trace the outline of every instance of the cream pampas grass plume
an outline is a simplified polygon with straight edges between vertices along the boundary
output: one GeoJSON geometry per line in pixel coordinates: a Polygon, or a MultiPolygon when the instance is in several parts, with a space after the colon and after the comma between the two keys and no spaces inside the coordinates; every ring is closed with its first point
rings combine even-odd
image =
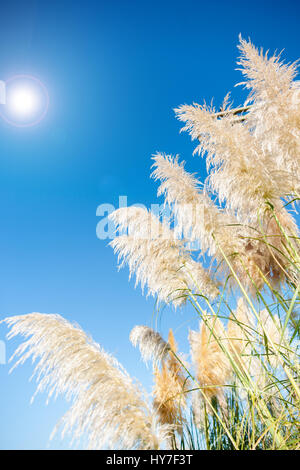
{"type": "Polygon", "coordinates": [[[221,321],[216,317],[210,317],[206,315],[201,323],[198,331],[190,330],[189,337],[191,355],[196,372],[196,377],[202,390],[205,394],[207,398],[211,399],[215,396],[218,400],[220,405],[224,406],[225,400],[224,391],[224,387],[228,382],[232,373],[232,368],[229,360],[224,351],[228,344],[227,335],[221,321]]]}
{"type": "MultiPolygon", "coordinates": [[[[183,129],[189,132],[192,138],[201,141],[194,151],[206,156],[208,175],[203,187],[215,194],[230,216],[237,219],[246,229],[237,229],[238,237],[233,237],[233,250],[239,254],[240,261],[244,268],[240,269],[239,262],[233,261],[233,267],[238,273],[243,283],[254,290],[262,288],[267,280],[276,289],[285,279],[296,283],[295,272],[289,261],[291,251],[299,257],[298,231],[294,219],[284,206],[282,199],[288,200],[299,192],[300,119],[300,83],[295,81],[296,64],[286,65],[280,62],[278,57],[269,58],[248,42],[240,39],[241,56],[239,64],[247,80],[244,84],[251,91],[246,104],[247,113],[239,120],[228,103],[224,103],[222,113],[216,113],[215,109],[206,105],[184,105],[175,110],[179,120],[185,123],[183,129]],[[244,240],[244,244],[235,244],[239,236],[244,240]]],[[[170,179],[166,174],[166,164],[159,159],[157,163],[156,177],[164,179],[161,191],[169,194],[170,199],[174,193],[169,189],[174,183],[175,162],[170,179]]],[[[195,182],[191,180],[193,191],[193,197],[197,197],[195,182]]],[[[177,175],[184,170],[176,166],[177,175]]],[[[220,248],[225,244],[219,239],[220,248]]],[[[223,248],[224,255],[228,256],[228,252],[223,248]]],[[[228,229],[223,228],[224,235],[228,229]]]]}
{"type": "MultiPolygon", "coordinates": [[[[206,253],[218,262],[222,269],[220,269],[222,275],[230,273],[228,266],[224,261],[225,254],[244,285],[252,290],[254,285],[260,289],[264,283],[264,276],[274,283],[278,283],[286,274],[286,260],[283,252],[283,237],[278,226],[270,214],[264,217],[264,235],[266,243],[258,239],[257,228],[252,229],[241,224],[234,215],[220,209],[213,203],[204,190],[200,190],[200,183],[194,176],[186,172],[184,168],[184,162],[179,163],[178,158],[158,153],[153,157],[154,161],[152,177],[161,181],[158,191],[158,195],[164,194],[166,203],[173,206],[174,214],[176,218],[176,231],[186,239],[200,242],[202,253],[206,253]]],[[[289,229],[289,233],[297,233],[297,228],[290,214],[277,202],[276,213],[280,223],[285,229],[289,229]]]]}
{"type": "Polygon", "coordinates": [[[138,344],[144,362],[152,359],[154,367],[154,391],[153,389],[154,398],[153,405],[159,420],[161,424],[173,425],[178,432],[182,426],[183,418],[182,412],[186,405],[186,401],[184,391],[184,387],[187,383],[184,372],[180,363],[175,357],[173,353],[177,353],[177,347],[172,330],[170,329],[167,343],[159,334],[149,327],[143,326],[135,326],[130,334],[130,339],[135,348],[138,344]]]}
{"type": "Polygon", "coordinates": [[[184,162],[179,163],[178,156],[174,157],[158,153],[152,157],[154,161],[152,177],[156,180],[161,181],[158,191],[158,195],[165,195],[165,202],[171,206],[174,205],[174,213],[176,217],[176,230],[183,235],[185,239],[199,241],[203,252],[207,251],[210,256],[221,258],[214,238],[215,236],[227,254],[241,250],[242,244],[239,238],[238,221],[232,216],[219,209],[210,199],[195,176],[187,172],[184,168],[184,162]]]}
{"type": "Polygon", "coordinates": [[[237,213],[241,220],[256,217],[257,209],[264,206],[265,199],[271,200],[278,195],[278,179],[274,182],[262,161],[262,151],[259,144],[251,134],[244,124],[235,122],[235,117],[228,113],[221,119],[215,119],[215,109],[196,104],[192,106],[184,105],[175,110],[178,118],[186,123],[182,130],[189,131],[193,139],[200,139],[200,144],[196,147],[196,152],[207,155],[206,161],[209,172],[207,183],[213,192],[217,194],[221,203],[226,202],[227,208],[237,213]]]}
{"type": "Polygon", "coordinates": [[[137,325],[132,330],[130,334],[130,340],[135,347],[139,346],[140,351],[142,357],[145,362],[151,360],[155,363],[163,361],[166,357],[170,349],[170,345],[155,331],[147,326],[137,325]]]}
{"type": "Polygon", "coordinates": [[[182,241],[176,239],[174,232],[161,222],[150,212],[144,209],[132,206],[132,207],[117,210],[109,216],[115,222],[117,229],[128,229],[128,235],[121,235],[115,238],[110,244],[122,261],[121,266],[127,263],[129,267],[130,276],[134,273],[136,277],[136,284],[140,283],[143,289],[147,286],[149,295],[157,296],[158,300],[168,303],[172,302],[175,306],[182,305],[191,291],[210,297],[216,297],[218,290],[200,263],[196,263],[184,248],[182,241]]]}
{"type": "Polygon", "coordinates": [[[188,384],[184,371],[181,364],[175,357],[173,353],[177,353],[177,347],[173,333],[174,332],[170,329],[168,337],[168,343],[170,347],[168,355],[162,363],[161,370],[159,367],[155,367],[154,372],[154,388],[153,392],[154,396],[154,401],[153,403],[161,423],[166,424],[174,425],[176,430],[180,433],[184,419],[184,411],[187,404],[185,392],[188,388],[187,384],[188,384]]]}
{"type": "Polygon", "coordinates": [[[283,196],[299,190],[300,184],[299,170],[300,162],[300,141],[299,137],[300,127],[300,82],[295,80],[298,63],[286,64],[280,61],[280,56],[274,56],[268,57],[268,53],[264,54],[262,50],[258,50],[250,41],[246,41],[240,38],[239,48],[241,53],[239,64],[246,81],[241,84],[250,91],[248,102],[256,104],[250,107],[246,122],[254,131],[255,137],[259,142],[267,158],[263,158],[269,163],[269,171],[281,178],[278,188],[283,196]]]}
{"type": "Polygon", "coordinates": [[[87,448],[100,449],[108,445],[112,448],[139,449],[158,449],[170,433],[168,427],[161,426],[155,413],[144,399],[142,391],[133,381],[117,360],[104,351],[77,326],[74,326],[58,315],[34,313],[26,315],[9,317],[4,320],[10,328],[9,338],[19,335],[25,336],[25,340],[14,353],[13,357],[19,357],[13,368],[31,357],[36,363],[33,376],[35,376],[38,383],[37,392],[47,391],[48,396],[63,394],[68,399],[73,401],[71,407],[61,421],[62,435],[72,431],[74,441],[87,438],[87,448]]]}
{"type": "Polygon", "coordinates": [[[287,65],[280,63],[278,57],[269,58],[248,42],[240,39],[241,58],[239,62],[242,72],[247,79],[243,84],[250,90],[248,101],[253,103],[242,121],[237,121],[229,106],[225,104],[221,119],[217,119],[215,109],[204,105],[184,105],[175,110],[179,120],[185,122],[183,129],[189,132],[193,138],[201,141],[194,152],[207,155],[207,165],[210,172],[207,182],[212,190],[216,192],[221,202],[226,202],[227,207],[237,212],[242,219],[255,218],[257,209],[263,207],[265,199],[275,204],[278,198],[292,194],[299,188],[300,122],[299,114],[300,108],[300,89],[299,82],[294,81],[296,70],[296,64],[287,65]]]}

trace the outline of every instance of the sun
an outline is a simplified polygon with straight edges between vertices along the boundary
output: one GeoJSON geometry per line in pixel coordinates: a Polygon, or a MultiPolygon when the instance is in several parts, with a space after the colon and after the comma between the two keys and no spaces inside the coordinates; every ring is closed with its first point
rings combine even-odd
{"type": "Polygon", "coordinates": [[[32,114],[38,109],[39,103],[38,97],[34,90],[27,87],[16,87],[11,94],[10,99],[8,104],[11,108],[11,112],[20,116],[28,116],[32,114]]]}
{"type": "Polygon", "coordinates": [[[31,75],[15,75],[5,81],[5,104],[0,107],[0,115],[8,124],[18,127],[30,127],[40,123],[47,113],[49,104],[49,95],[46,87],[38,78],[31,75]]]}

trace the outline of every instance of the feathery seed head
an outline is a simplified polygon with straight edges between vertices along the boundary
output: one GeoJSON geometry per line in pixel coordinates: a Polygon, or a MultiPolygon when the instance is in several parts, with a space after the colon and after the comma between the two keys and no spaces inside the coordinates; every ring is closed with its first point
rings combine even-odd
{"type": "Polygon", "coordinates": [[[130,340],[135,347],[139,346],[142,357],[145,362],[152,359],[154,363],[163,361],[166,357],[170,348],[170,345],[164,341],[160,334],[156,332],[152,329],[146,326],[137,325],[133,328],[130,334],[130,340]]]}
{"type": "Polygon", "coordinates": [[[241,67],[242,72],[247,80],[241,84],[250,90],[248,101],[252,101],[255,105],[250,108],[246,123],[254,130],[254,134],[264,152],[264,162],[267,166],[269,171],[273,173],[275,183],[283,196],[299,189],[300,141],[299,137],[300,125],[300,115],[299,82],[294,80],[297,73],[298,63],[286,64],[280,61],[280,55],[268,57],[268,54],[258,50],[250,41],[246,41],[240,38],[240,46],[241,56],[238,63],[241,67]]]}
{"type": "Polygon", "coordinates": [[[142,288],[148,286],[148,295],[158,296],[158,300],[168,303],[172,302],[174,306],[182,305],[185,301],[191,290],[198,291],[200,286],[203,295],[212,296],[217,295],[217,290],[210,278],[200,264],[193,261],[185,249],[182,241],[176,239],[173,232],[156,218],[152,213],[140,208],[132,207],[125,210],[120,209],[109,216],[119,225],[129,229],[130,233],[134,230],[134,235],[122,235],[114,239],[110,244],[122,260],[121,267],[127,262],[131,276],[134,272],[136,276],[136,284],[141,283],[142,288]],[[149,232],[149,227],[155,227],[155,238],[149,232]],[[142,238],[135,236],[143,234],[142,238]]]}
{"type": "Polygon", "coordinates": [[[204,393],[209,398],[217,397],[220,403],[224,403],[224,385],[226,385],[231,375],[232,370],[229,360],[223,350],[227,344],[227,336],[220,320],[216,317],[214,318],[206,316],[200,325],[199,331],[195,331],[191,330],[189,334],[189,339],[192,359],[196,370],[197,379],[204,393]]]}
{"type": "Polygon", "coordinates": [[[155,414],[144,399],[142,390],[135,384],[117,360],[105,352],[78,327],[74,326],[58,315],[51,315],[36,313],[26,315],[10,317],[3,320],[10,328],[9,339],[19,334],[25,337],[26,341],[19,346],[12,357],[20,357],[14,367],[31,357],[36,363],[34,374],[38,382],[37,392],[47,391],[49,399],[52,395],[64,394],[67,399],[72,399],[72,405],[59,424],[63,427],[62,435],[71,431],[75,439],[86,438],[88,448],[99,449],[106,445],[130,449],[136,448],[145,449],[159,448],[166,436],[167,429],[160,425],[155,414]]]}
{"type": "Polygon", "coordinates": [[[167,424],[174,425],[179,433],[182,431],[182,425],[184,421],[183,412],[187,405],[186,396],[184,392],[187,387],[187,381],[181,364],[173,353],[176,353],[177,347],[172,329],[170,329],[168,337],[169,349],[168,354],[162,364],[161,370],[156,366],[154,370],[154,400],[153,404],[156,411],[162,424],[167,424]]]}

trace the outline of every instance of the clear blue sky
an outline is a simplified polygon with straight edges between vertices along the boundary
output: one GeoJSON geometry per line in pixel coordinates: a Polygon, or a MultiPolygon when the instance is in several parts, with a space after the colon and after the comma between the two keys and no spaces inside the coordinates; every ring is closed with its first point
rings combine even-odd
{"type": "MultiPolygon", "coordinates": [[[[96,208],[101,202],[117,205],[119,195],[127,195],[129,204],[140,202],[149,205],[156,202],[156,184],[149,178],[151,154],[158,150],[181,155],[188,162],[186,167],[204,177],[204,162],[191,155],[194,146],[186,134],[179,134],[180,125],[174,118],[173,108],[181,104],[214,99],[218,106],[229,89],[238,106],[245,96],[241,90],[233,87],[241,78],[236,65],[238,35],[250,36],[254,43],[272,51],[285,49],[283,57],[292,62],[299,57],[300,4],[297,0],[232,1],[163,1],[108,0],[104,1],[18,1],[0,2],[0,79],[5,80],[15,74],[25,73],[39,77],[47,86],[50,97],[50,107],[46,118],[37,126],[25,129],[15,128],[0,119],[0,317],[31,312],[57,313],[77,322],[107,350],[116,355],[129,372],[150,388],[150,375],[127,338],[134,324],[152,324],[153,299],[147,300],[128,282],[128,270],[117,271],[115,257],[106,242],[96,238],[96,208]]],[[[8,376],[8,365],[0,365],[0,449],[46,448],[52,428],[67,407],[62,399],[45,407],[45,395],[39,396],[32,406],[29,402],[35,386],[27,380],[33,371],[30,362],[8,376]]],[[[170,325],[176,329],[183,350],[188,326],[195,327],[194,312],[165,309],[159,326],[165,335],[170,325]]],[[[7,356],[11,355],[18,341],[7,343],[7,356]]],[[[49,448],[62,448],[68,445],[55,439],[49,448]]],[[[0,325],[0,340],[4,339],[7,329],[0,325]]]]}

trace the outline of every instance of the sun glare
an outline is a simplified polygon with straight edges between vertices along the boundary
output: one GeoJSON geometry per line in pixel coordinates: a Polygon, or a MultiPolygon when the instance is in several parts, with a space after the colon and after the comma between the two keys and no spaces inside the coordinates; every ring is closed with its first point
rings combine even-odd
{"type": "Polygon", "coordinates": [[[0,106],[0,115],[8,124],[18,127],[30,127],[40,123],[47,113],[49,104],[49,97],[48,92],[44,84],[36,77],[29,75],[16,75],[5,81],[5,95],[2,106],[0,106]]]}
{"type": "Polygon", "coordinates": [[[34,92],[34,91],[28,88],[18,88],[13,91],[10,101],[9,105],[13,113],[20,115],[29,115],[35,112],[38,106],[38,98],[34,92]]]}

